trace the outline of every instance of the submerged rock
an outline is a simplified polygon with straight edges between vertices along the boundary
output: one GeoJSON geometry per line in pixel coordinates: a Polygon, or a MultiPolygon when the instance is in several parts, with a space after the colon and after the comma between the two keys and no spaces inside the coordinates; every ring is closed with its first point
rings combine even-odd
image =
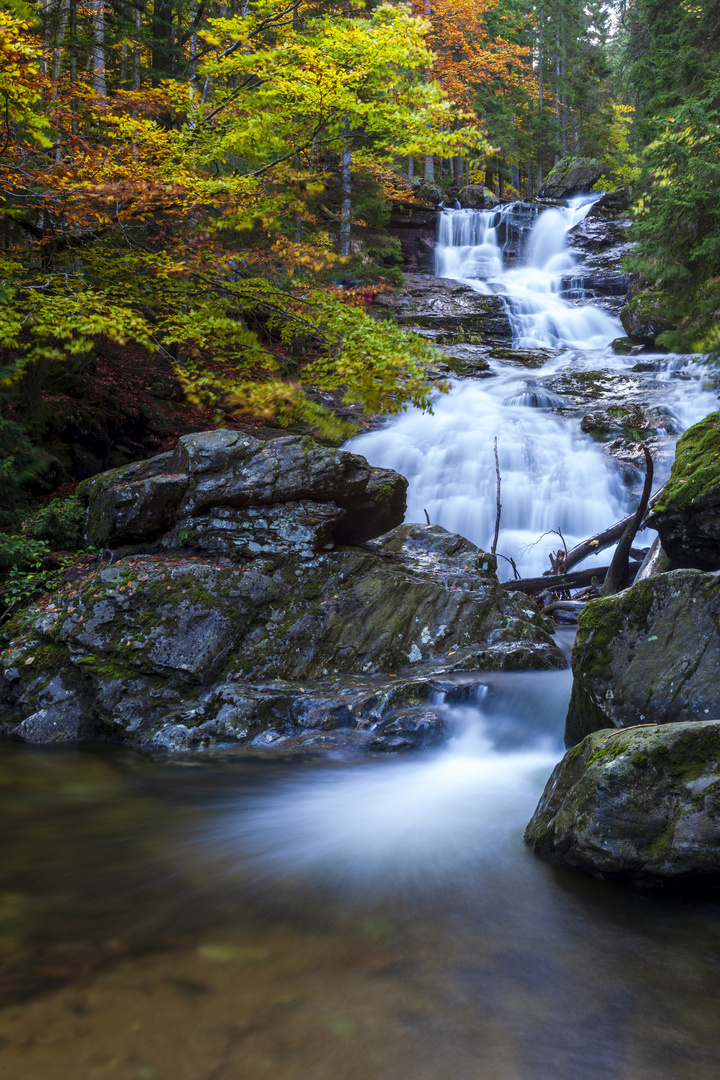
{"type": "Polygon", "coordinates": [[[657,505],[647,519],[647,525],[658,531],[664,549],[675,567],[690,567],[705,570],[720,570],[720,412],[715,412],[686,431],[678,443],[670,478],[657,505]]]}
{"type": "Polygon", "coordinates": [[[572,652],[573,688],[566,722],[565,745],[574,745],[590,733],[608,727],[622,728],[647,723],[663,724],[720,717],[720,573],[709,574],[694,570],[678,570],[647,578],[615,596],[591,601],[579,616],[577,639],[572,652]]]}
{"type": "Polygon", "coordinates": [[[591,735],[567,754],[554,771],[524,837],[536,854],[599,876],[618,875],[649,884],[720,874],[720,720],[713,718],[704,721],[641,727],[619,732],[603,730],[591,735]]]}

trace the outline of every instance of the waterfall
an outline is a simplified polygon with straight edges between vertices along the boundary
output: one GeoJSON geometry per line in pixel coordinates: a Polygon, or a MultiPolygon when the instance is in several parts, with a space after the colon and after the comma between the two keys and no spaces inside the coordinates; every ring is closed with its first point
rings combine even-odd
{"type": "MultiPolygon", "coordinates": [[[[497,435],[502,492],[502,512],[498,552],[515,561],[524,577],[537,575],[549,568],[548,554],[567,544],[568,548],[608,526],[631,509],[624,470],[581,430],[579,418],[562,415],[570,402],[547,388],[546,381],[556,374],[598,371],[620,374],[631,370],[635,359],[616,356],[607,345],[624,331],[616,318],[589,303],[579,282],[575,291],[577,302],[571,303],[560,295],[575,262],[567,247],[567,234],[587,214],[596,197],[584,196],[563,207],[540,210],[535,204],[515,203],[489,211],[443,210],[440,215],[435,274],[463,281],[478,292],[500,295],[512,326],[514,347],[553,349],[543,367],[526,370],[493,360],[494,379],[454,381],[450,394],[435,396],[432,415],[412,409],[379,429],[355,438],[348,445],[375,464],[395,469],[409,478],[407,521],[424,522],[426,512],[432,522],[465,536],[487,551],[492,542],[496,513],[496,480],[493,441],[497,435]]],[[[703,391],[696,368],[694,379],[667,383],[666,404],[672,427],[680,431],[716,407],[712,394],[703,391]]],[[[500,577],[513,576],[509,562],[500,560],[500,577]]],[[[686,357],[681,364],[690,371],[694,367],[686,357]]]]}

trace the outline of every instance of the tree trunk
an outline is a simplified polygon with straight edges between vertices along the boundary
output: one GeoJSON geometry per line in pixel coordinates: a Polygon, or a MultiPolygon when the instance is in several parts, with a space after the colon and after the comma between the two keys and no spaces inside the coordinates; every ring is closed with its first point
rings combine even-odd
{"type": "Polygon", "coordinates": [[[107,95],[105,48],[105,9],[104,0],[94,0],[92,59],[91,67],[93,91],[97,98],[104,100],[107,95]]]}
{"type": "Polygon", "coordinates": [[[544,8],[541,4],[539,15],[538,58],[538,114],[537,151],[536,188],[538,195],[542,185],[543,173],[542,151],[543,133],[543,95],[544,91],[543,78],[543,47],[544,43],[543,35],[544,8]]]}
{"type": "Polygon", "coordinates": [[[135,9],[135,23],[136,39],[133,45],[132,70],[132,87],[134,91],[139,91],[141,87],[140,39],[142,24],[142,14],[139,5],[135,9]]]}
{"type": "Polygon", "coordinates": [[[351,191],[351,171],[352,157],[350,141],[350,129],[349,120],[346,116],[344,123],[341,175],[341,192],[342,196],[340,232],[340,254],[346,257],[350,255],[351,245],[351,214],[352,210],[351,191]]]}

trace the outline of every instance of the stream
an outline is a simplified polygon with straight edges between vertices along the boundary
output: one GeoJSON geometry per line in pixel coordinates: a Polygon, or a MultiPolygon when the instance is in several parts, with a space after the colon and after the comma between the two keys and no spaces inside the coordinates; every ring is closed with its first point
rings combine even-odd
{"type": "MultiPolygon", "coordinates": [[[[560,759],[570,671],[479,674],[460,704],[444,705],[453,735],[439,751],[382,760],[297,763],[247,761],[227,750],[161,759],[104,746],[54,749],[5,744],[0,759],[0,804],[5,825],[0,838],[0,1080],[82,1080],[93,1077],[152,1080],[587,1080],[716,1080],[720,1055],[720,907],[705,897],[637,892],[543,864],[526,851],[521,837],[554,764],[560,759]]],[[[565,235],[591,208],[588,198],[532,217],[521,204],[496,211],[443,211],[436,271],[503,298],[517,347],[551,350],[542,366],[529,369],[493,360],[494,378],[455,380],[448,394],[437,394],[431,416],[412,410],[350,444],[376,465],[397,469],[410,479],[408,521],[430,520],[489,548],[496,519],[494,442],[496,436],[503,488],[499,550],[527,576],[543,573],[562,536],[569,547],[627,514],[639,476],[588,436],[558,385],[587,372],[646,385],[673,438],[717,406],[717,397],[691,357],[643,356],[645,372],[633,372],[638,358],[617,356],[608,345],[623,329],[575,283],[565,235]]],[[[669,469],[670,451],[659,454],[657,484],[669,469]]],[[[560,629],[557,640],[569,655],[573,631],[560,629]]]]}

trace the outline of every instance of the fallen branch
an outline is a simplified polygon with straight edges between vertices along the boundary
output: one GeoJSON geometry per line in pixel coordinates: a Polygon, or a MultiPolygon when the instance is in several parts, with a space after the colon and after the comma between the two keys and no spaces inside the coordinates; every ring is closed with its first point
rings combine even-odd
{"type": "MultiPolygon", "coordinates": [[[[520,579],[501,583],[503,588],[509,591],[519,591],[528,595],[561,589],[576,588],[592,584],[593,578],[597,578],[598,582],[602,583],[610,568],[608,565],[603,567],[593,567],[571,573],[551,576],[543,576],[531,579],[520,579]]],[[[640,563],[636,562],[630,564],[630,571],[639,569],[640,563]]]]}
{"type": "MultiPolygon", "coordinates": [[[[595,554],[618,542],[624,532],[636,514],[632,514],[611,526],[607,529],[584,541],[568,552],[565,563],[566,571],[588,556],[595,554]]],[[[651,510],[660,498],[665,486],[664,484],[649,500],[647,504],[647,511],[651,510]]]]}

